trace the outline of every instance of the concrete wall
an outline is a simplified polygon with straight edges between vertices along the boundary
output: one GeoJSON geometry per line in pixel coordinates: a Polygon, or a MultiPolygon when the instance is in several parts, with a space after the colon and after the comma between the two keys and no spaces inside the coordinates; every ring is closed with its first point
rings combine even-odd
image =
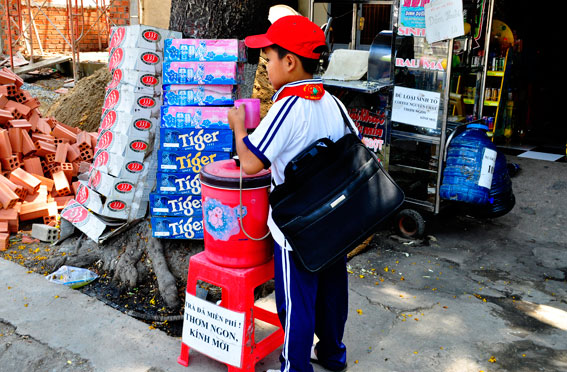
{"type": "Polygon", "coordinates": [[[140,23],[146,25],[167,29],[169,28],[169,24],[171,4],[171,0],[140,0],[140,23]]]}

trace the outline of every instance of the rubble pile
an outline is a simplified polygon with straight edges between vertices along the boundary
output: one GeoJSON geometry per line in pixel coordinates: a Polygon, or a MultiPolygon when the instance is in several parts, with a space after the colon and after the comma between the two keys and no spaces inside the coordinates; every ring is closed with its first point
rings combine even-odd
{"type": "Polygon", "coordinates": [[[81,170],[88,169],[93,158],[93,150],[97,144],[97,132],[87,132],[60,122],[52,117],[43,117],[39,109],[40,102],[27,91],[22,89],[23,80],[7,68],[3,68],[0,73],[0,250],[5,250],[8,246],[10,234],[18,231],[20,222],[37,220],[52,227],[56,226],[60,212],[68,201],[74,198],[78,185],[77,176],[81,170]]]}

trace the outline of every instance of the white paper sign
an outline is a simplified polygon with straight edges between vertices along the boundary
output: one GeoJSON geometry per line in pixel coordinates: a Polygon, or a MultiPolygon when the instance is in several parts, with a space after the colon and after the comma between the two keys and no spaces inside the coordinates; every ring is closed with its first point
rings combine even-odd
{"type": "Polygon", "coordinates": [[[485,148],[482,161],[481,168],[481,173],[479,178],[478,185],[489,189],[491,188],[497,154],[497,152],[491,149],[485,148]]]}
{"type": "Polygon", "coordinates": [[[429,44],[442,40],[449,39],[464,35],[464,21],[462,0],[436,0],[424,5],[426,33],[426,39],[429,44]]]}
{"type": "Polygon", "coordinates": [[[401,87],[395,87],[394,91],[392,109],[392,121],[400,122],[411,125],[433,129],[437,128],[439,106],[440,104],[440,93],[401,87]]]}
{"type": "Polygon", "coordinates": [[[219,306],[190,294],[186,292],[186,296],[182,337],[183,343],[196,350],[212,358],[224,363],[240,368],[243,344],[243,337],[245,313],[235,312],[219,306]]]}

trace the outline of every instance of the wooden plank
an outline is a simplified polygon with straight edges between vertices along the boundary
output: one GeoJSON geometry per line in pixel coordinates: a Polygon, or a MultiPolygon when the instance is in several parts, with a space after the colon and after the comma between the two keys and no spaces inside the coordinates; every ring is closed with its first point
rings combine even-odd
{"type": "Polygon", "coordinates": [[[61,56],[62,57],[50,58],[42,61],[27,65],[27,66],[19,68],[15,68],[15,74],[21,74],[36,70],[42,68],[51,66],[69,61],[73,60],[71,57],[61,56]]]}

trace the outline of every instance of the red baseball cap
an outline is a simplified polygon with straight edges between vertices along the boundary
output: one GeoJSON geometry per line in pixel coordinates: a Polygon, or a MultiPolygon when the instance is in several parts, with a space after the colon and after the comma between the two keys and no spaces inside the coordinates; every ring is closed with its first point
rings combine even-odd
{"type": "Polygon", "coordinates": [[[275,44],[305,58],[318,59],[321,54],[313,51],[318,47],[326,44],[324,32],[316,24],[312,22],[306,17],[299,15],[292,15],[280,18],[269,27],[268,31],[264,34],[249,36],[245,38],[245,46],[252,48],[263,48],[275,44]]]}

